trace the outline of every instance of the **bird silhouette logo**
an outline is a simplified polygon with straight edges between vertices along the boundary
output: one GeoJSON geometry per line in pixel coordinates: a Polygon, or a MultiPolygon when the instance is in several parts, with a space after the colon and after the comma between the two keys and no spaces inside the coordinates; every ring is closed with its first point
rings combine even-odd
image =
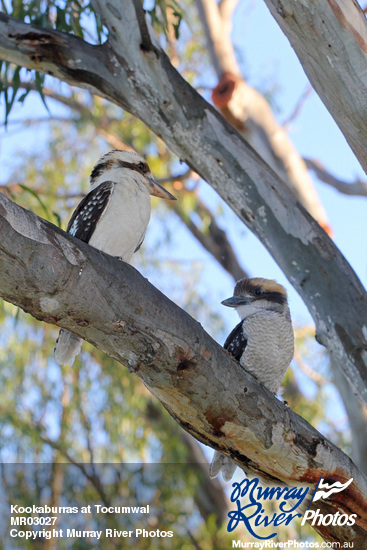
{"type": "Polygon", "coordinates": [[[329,483],[322,478],[320,478],[318,484],[316,488],[311,503],[321,499],[325,499],[329,498],[332,494],[342,492],[353,482],[353,478],[350,479],[344,484],[338,481],[333,483],[329,483]]]}

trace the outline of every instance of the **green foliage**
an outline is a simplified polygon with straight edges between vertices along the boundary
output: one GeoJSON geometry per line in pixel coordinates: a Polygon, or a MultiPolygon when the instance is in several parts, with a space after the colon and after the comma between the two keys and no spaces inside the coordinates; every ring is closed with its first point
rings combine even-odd
{"type": "Polygon", "coordinates": [[[91,36],[90,31],[90,23],[93,22],[95,36],[94,39],[100,44],[105,37],[102,23],[99,17],[93,9],[91,2],[84,0],[15,0],[8,2],[2,0],[2,10],[9,15],[27,23],[31,23],[39,26],[45,28],[53,29],[72,34],[84,39],[91,36]]]}
{"type": "MultiPolygon", "coordinates": [[[[9,114],[14,104],[16,97],[21,85],[20,77],[21,67],[15,66],[7,62],[0,60],[0,100],[2,97],[5,105],[5,124],[7,124],[9,114]]],[[[30,83],[29,83],[18,97],[17,101],[23,103],[30,90],[30,83]]]]}
{"type": "MultiPolygon", "coordinates": [[[[140,489],[151,490],[155,522],[163,510],[170,510],[166,527],[177,524],[180,536],[167,542],[157,541],[157,548],[190,549],[197,547],[207,550],[230,548],[231,540],[224,527],[218,530],[217,517],[201,515],[197,495],[202,486],[202,474],[189,463],[188,449],[182,440],[180,428],[137,378],[129,374],[125,368],[86,343],[73,368],[60,368],[52,358],[57,329],[47,325],[42,325],[13,306],[3,303],[0,312],[0,384],[2,388],[0,411],[0,458],[5,462],[74,462],[90,465],[98,463],[164,463],[163,468],[133,472],[126,469],[102,487],[109,499],[137,497],[140,489]]],[[[88,177],[93,162],[110,147],[132,146],[146,156],[155,176],[161,178],[184,172],[177,159],[141,121],[99,98],[92,99],[87,93],[73,90],[64,100],[71,110],[69,122],[54,124],[50,127],[49,146],[30,156],[21,151],[22,162],[15,166],[5,190],[16,202],[64,228],[72,210],[88,188],[88,177]]],[[[177,303],[202,323],[208,332],[220,342],[229,330],[215,306],[220,300],[220,290],[210,285],[216,265],[207,255],[182,259],[175,257],[175,250],[182,248],[181,239],[184,234],[187,249],[197,250],[194,239],[188,237],[186,226],[194,219],[198,230],[207,235],[210,229],[211,215],[198,213],[198,197],[203,184],[195,180],[197,194],[184,182],[171,191],[179,195],[180,219],[161,202],[153,202],[154,211],[145,244],[134,259],[138,269],[177,303]]],[[[106,38],[105,30],[88,1],[15,1],[8,5],[2,0],[2,8],[22,20],[65,32],[100,43],[106,38]]],[[[287,373],[284,395],[290,407],[318,427],[325,422],[328,394],[316,383],[312,399],[301,389],[296,368],[287,373]]],[[[4,99],[6,121],[15,102],[23,101],[33,87],[43,98],[44,76],[2,63],[0,93],[4,99]]],[[[55,468],[45,466],[44,477],[38,473],[32,481],[19,472],[14,486],[4,488],[15,493],[20,504],[27,505],[44,498],[47,503],[58,496],[54,486],[57,475],[55,468]]],[[[180,41],[180,68],[193,84],[202,76],[206,58],[196,34],[182,39],[182,25],[180,41]]],[[[64,498],[70,503],[94,501],[101,496],[95,483],[80,469],[83,487],[74,486],[72,475],[64,471],[64,498]]],[[[164,39],[168,29],[167,8],[172,8],[177,22],[175,29],[176,39],[183,14],[181,7],[174,1],[157,0],[149,13],[153,23],[164,39]]],[[[304,358],[308,353],[311,365],[320,360],[309,338],[301,337],[297,343],[304,358]]],[[[340,433],[337,426],[330,425],[328,435],[346,448],[350,443],[349,434],[340,433]]],[[[223,208],[218,200],[212,209],[219,224],[224,222],[223,208]]],[[[136,548],[147,548],[146,542],[139,541],[136,548]]],[[[84,548],[83,543],[74,543],[72,548],[84,548]]],[[[198,23],[191,17],[190,29],[198,23]]],[[[322,369],[326,361],[324,357],[319,361],[322,369]]],[[[50,93],[57,90],[52,84],[50,93]]]]}
{"type": "MultiPolygon", "coordinates": [[[[93,44],[102,44],[107,38],[107,31],[98,15],[95,11],[90,1],[86,0],[9,0],[11,1],[1,0],[1,9],[7,14],[24,22],[34,24],[40,27],[56,30],[74,35],[93,44]]],[[[30,71],[5,61],[0,61],[0,101],[3,97],[5,108],[5,123],[7,124],[9,115],[16,101],[23,103],[32,88],[37,90],[46,108],[48,108],[43,91],[45,84],[45,75],[37,71],[30,71]]],[[[153,7],[147,11],[158,33],[168,34],[169,23],[167,13],[168,8],[172,10],[174,20],[171,24],[174,30],[175,38],[179,39],[179,30],[184,15],[180,4],[175,0],[156,0],[153,7]]]]}
{"type": "MultiPolygon", "coordinates": [[[[40,324],[13,306],[3,303],[3,315],[0,319],[0,329],[3,339],[2,354],[0,358],[0,381],[5,397],[0,408],[0,457],[6,461],[34,462],[75,461],[87,464],[92,462],[133,463],[164,463],[163,467],[155,469],[150,481],[158,516],[169,509],[166,528],[173,524],[180,532],[173,543],[157,541],[157,548],[192,548],[192,541],[185,526],[192,521],[195,536],[204,543],[208,538],[206,519],[201,517],[196,501],[196,494],[200,487],[200,473],[189,463],[188,450],[181,438],[181,429],[157,401],[153,399],[139,380],[132,376],[119,364],[86,343],[73,368],[58,367],[53,360],[53,350],[57,333],[54,327],[40,324]]],[[[97,139],[91,139],[91,131],[104,115],[114,116],[112,108],[105,110],[98,99],[91,107],[91,119],[78,120],[78,125],[56,125],[52,131],[49,150],[41,151],[33,156],[19,155],[24,161],[14,169],[8,186],[17,202],[53,222],[53,211],[61,212],[64,226],[77,199],[68,198],[86,189],[91,165],[107,148],[97,139]]],[[[141,251],[138,262],[143,273],[155,279],[159,275],[161,285],[165,279],[166,290],[184,307],[214,327],[217,318],[204,298],[194,288],[200,281],[201,268],[198,263],[190,264],[162,260],[159,256],[160,247],[170,246],[168,218],[173,217],[161,203],[153,214],[154,221],[161,229],[141,251]]],[[[131,115],[126,115],[119,121],[115,116],[111,123],[114,131],[146,152],[155,175],[166,176],[177,162],[142,124],[134,124],[131,115]]],[[[86,478],[83,490],[74,490],[65,473],[63,497],[79,503],[83,500],[96,502],[95,488],[86,478]]],[[[112,487],[102,485],[111,500],[123,495],[131,500],[139,487],[147,487],[147,481],[139,481],[138,486],[126,485],[126,478],[121,474],[119,482],[112,487]]],[[[20,503],[36,501],[35,491],[23,481],[18,497],[20,503]]],[[[50,494],[54,473],[50,473],[37,489],[40,494],[50,494]]],[[[146,541],[140,540],[136,548],[148,548],[146,541]]]]}
{"type": "MultiPolygon", "coordinates": [[[[1,7],[4,12],[21,21],[34,24],[44,28],[54,29],[67,33],[73,34],[85,40],[100,44],[106,39],[106,34],[99,16],[94,10],[90,2],[82,0],[13,0],[9,2],[1,0],[1,7]]],[[[3,99],[5,106],[5,123],[7,124],[8,118],[15,101],[23,103],[32,88],[37,90],[47,110],[48,109],[43,92],[45,81],[45,75],[37,71],[30,71],[5,61],[0,61],[0,100],[3,99]]]]}
{"type": "Polygon", "coordinates": [[[0,101],[2,97],[5,105],[5,124],[7,125],[10,112],[15,102],[23,103],[33,87],[38,92],[47,110],[48,110],[43,91],[45,79],[45,75],[37,71],[31,71],[7,62],[0,60],[0,101]]]}
{"type": "Polygon", "coordinates": [[[159,33],[163,31],[166,36],[169,30],[169,21],[167,13],[168,8],[172,10],[172,14],[176,20],[172,25],[174,30],[175,39],[178,40],[179,34],[180,25],[183,19],[184,15],[182,8],[179,3],[175,0],[155,0],[154,5],[151,9],[146,10],[150,15],[152,23],[155,28],[159,33]]]}
{"type": "MultiPolygon", "coordinates": [[[[0,457],[3,461],[103,463],[163,463],[165,467],[153,469],[149,474],[121,472],[113,484],[102,484],[107,498],[114,502],[118,495],[133,498],[142,490],[152,490],[152,503],[157,517],[168,509],[167,523],[180,531],[176,541],[160,542],[160,548],[193,548],[192,536],[203,550],[229,548],[231,539],[224,526],[218,530],[215,516],[201,517],[196,494],[200,491],[201,475],[189,462],[188,450],[181,438],[181,430],[159,403],[150,396],[143,384],[119,364],[86,343],[73,368],[60,367],[53,361],[53,349],[57,331],[54,327],[40,324],[13,306],[4,303],[0,321],[3,348],[0,357],[0,382],[3,397],[0,409],[0,457]],[[186,525],[193,525],[189,535],[186,525]]],[[[72,196],[87,190],[88,174],[93,163],[106,149],[106,144],[95,137],[95,130],[103,124],[108,135],[118,136],[126,143],[132,144],[148,157],[154,174],[161,178],[180,169],[177,160],[144,125],[99,99],[92,102],[86,95],[73,97],[87,106],[70,124],[54,125],[50,138],[49,148],[33,156],[24,156],[22,164],[16,167],[10,178],[16,185],[11,187],[13,198],[19,203],[54,222],[53,212],[60,212],[64,226],[77,199],[72,196]]],[[[225,333],[223,321],[212,306],[220,301],[204,283],[204,263],[197,261],[179,262],[168,253],[176,248],[177,219],[162,202],[156,201],[147,240],[136,261],[140,271],[203,324],[210,333],[222,341],[225,333]]],[[[325,419],[325,395],[321,388],[316,388],[316,396],[311,400],[301,392],[294,374],[290,370],[286,378],[284,397],[292,408],[316,425],[325,419]]],[[[84,480],[83,488],[76,491],[71,474],[65,472],[63,498],[75,503],[98,502],[97,488],[83,472],[79,474],[84,480]]],[[[47,475],[34,489],[23,479],[18,492],[19,503],[36,501],[35,493],[53,495],[52,485],[56,474],[47,468],[47,475]]],[[[188,192],[182,187],[179,191],[183,219],[193,217],[198,209],[194,193],[188,192]]],[[[312,362],[315,356],[308,337],[300,336],[296,342],[304,355],[311,351],[312,362]]],[[[208,230],[210,221],[204,216],[198,226],[205,234],[208,230]]],[[[132,527],[113,518],[113,527],[127,529],[132,527]]],[[[136,548],[148,548],[145,541],[139,540],[136,548]]],[[[217,208],[217,222],[223,216],[217,208]]],[[[111,526],[102,522],[101,527],[111,526]]]]}
{"type": "MultiPolygon", "coordinates": [[[[3,395],[0,411],[0,461],[10,463],[7,467],[3,466],[2,494],[11,502],[25,507],[37,503],[80,507],[88,503],[108,503],[112,505],[151,505],[148,525],[141,516],[127,515],[93,516],[96,528],[133,529],[137,527],[175,529],[175,540],[148,541],[143,539],[136,540],[136,548],[192,548],[186,526],[191,522],[201,525],[200,535],[205,539],[205,524],[200,518],[194,495],[200,485],[201,471],[187,460],[187,449],[180,440],[180,429],[163,407],[150,397],[143,384],[120,365],[90,346],[86,347],[73,369],[57,366],[51,356],[57,331],[49,326],[42,326],[22,312],[15,335],[13,323],[7,315],[0,320],[1,333],[6,341],[2,348],[0,358],[0,379],[3,395]],[[61,469],[62,497],[57,491],[57,471],[61,469]],[[97,463],[107,464],[114,463],[106,477],[106,467],[97,463]],[[25,463],[18,469],[11,464],[16,462],[25,463]],[[71,466],[70,461],[81,464],[80,468],[71,466]],[[41,467],[33,466],[39,462],[43,463],[41,467]],[[63,466],[56,463],[68,463],[63,466]]],[[[64,539],[59,541],[58,548],[76,548],[79,543],[64,539]]],[[[109,540],[102,540],[99,549],[109,548],[109,540]]],[[[6,532],[4,517],[0,521],[0,532],[6,532]]],[[[58,522],[58,528],[65,526],[61,518],[58,522]]]]}

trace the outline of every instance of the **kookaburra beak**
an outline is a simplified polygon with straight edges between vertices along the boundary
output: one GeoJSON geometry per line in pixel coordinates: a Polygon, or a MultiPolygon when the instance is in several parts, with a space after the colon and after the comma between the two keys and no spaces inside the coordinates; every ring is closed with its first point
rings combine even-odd
{"type": "Polygon", "coordinates": [[[230,307],[237,307],[241,305],[245,305],[249,303],[248,299],[245,297],[235,296],[233,296],[229,298],[222,301],[221,304],[230,307]]]}
{"type": "Polygon", "coordinates": [[[149,191],[151,195],[170,200],[177,200],[176,198],[163,187],[159,184],[152,178],[148,177],[149,187],[149,191]]]}

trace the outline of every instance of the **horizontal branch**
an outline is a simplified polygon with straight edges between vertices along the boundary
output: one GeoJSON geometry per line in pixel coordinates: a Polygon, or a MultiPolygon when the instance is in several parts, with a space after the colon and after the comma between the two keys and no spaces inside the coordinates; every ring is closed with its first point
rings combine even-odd
{"type": "Polygon", "coordinates": [[[326,513],[341,511],[358,514],[357,524],[352,528],[333,526],[321,527],[322,535],[328,540],[363,541],[367,535],[367,481],[347,456],[262,386],[250,375],[187,314],[156,289],[132,267],[105,254],[74,238],[0,195],[0,295],[6,300],[20,307],[38,319],[70,329],[121,363],[142,380],[182,427],[201,441],[229,456],[241,467],[275,483],[304,484],[313,489],[321,476],[344,482],[353,477],[354,482],[342,493],[319,503],[318,508],[326,513]]]}

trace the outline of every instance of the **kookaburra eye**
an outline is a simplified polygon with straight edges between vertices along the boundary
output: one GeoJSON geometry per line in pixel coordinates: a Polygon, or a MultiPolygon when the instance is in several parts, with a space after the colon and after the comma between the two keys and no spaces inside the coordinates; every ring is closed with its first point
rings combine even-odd
{"type": "Polygon", "coordinates": [[[263,290],[258,288],[258,289],[255,290],[255,295],[259,296],[262,295],[263,295],[263,290]]]}
{"type": "Polygon", "coordinates": [[[141,162],[139,163],[137,164],[139,165],[137,165],[140,170],[145,173],[146,171],[147,173],[147,169],[145,164],[141,162]]]}

